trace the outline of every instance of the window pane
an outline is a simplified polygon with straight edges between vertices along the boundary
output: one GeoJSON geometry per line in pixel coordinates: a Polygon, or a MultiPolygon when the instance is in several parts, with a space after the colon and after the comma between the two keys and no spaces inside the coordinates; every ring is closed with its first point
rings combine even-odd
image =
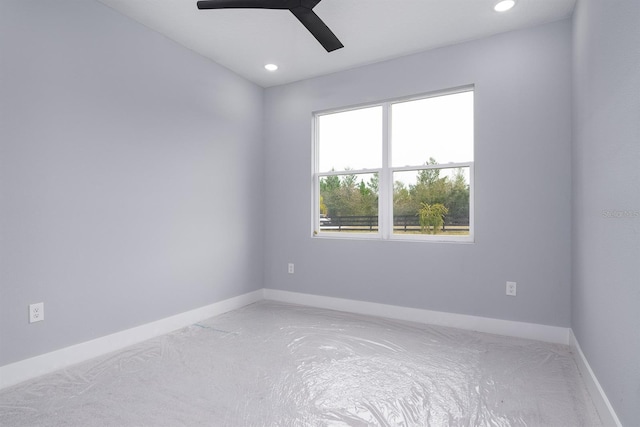
{"type": "Polygon", "coordinates": [[[473,137],[474,133],[473,110],[473,91],[433,97],[419,100],[397,103],[392,105],[392,163],[394,167],[411,166],[418,166],[426,164],[440,164],[452,162],[468,162],[473,161],[473,137]]]}
{"type": "Polygon", "coordinates": [[[338,171],[353,169],[373,169],[382,167],[382,106],[367,108],[318,116],[319,148],[319,172],[338,171]]]}
{"type": "Polygon", "coordinates": [[[469,167],[458,168],[428,169],[414,171],[394,172],[393,176],[394,188],[393,201],[394,233],[411,234],[469,235],[469,208],[470,204],[469,189],[469,167]]]}
{"type": "Polygon", "coordinates": [[[325,232],[340,232],[377,233],[378,229],[378,173],[372,174],[350,174],[320,177],[319,187],[320,191],[320,219],[319,230],[325,232]]]}

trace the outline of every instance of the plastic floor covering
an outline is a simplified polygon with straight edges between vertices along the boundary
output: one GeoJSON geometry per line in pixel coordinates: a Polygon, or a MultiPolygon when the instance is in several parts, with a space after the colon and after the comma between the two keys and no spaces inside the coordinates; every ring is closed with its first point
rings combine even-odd
{"type": "Polygon", "coordinates": [[[299,306],[263,301],[123,350],[0,391],[0,426],[407,426],[596,426],[601,424],[568,346],[391,320],[299,306]]]}

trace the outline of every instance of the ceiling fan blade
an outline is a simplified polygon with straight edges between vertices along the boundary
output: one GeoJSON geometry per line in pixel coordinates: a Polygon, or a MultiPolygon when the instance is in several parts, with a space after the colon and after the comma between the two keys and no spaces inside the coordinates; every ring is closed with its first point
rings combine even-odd
{"type": "Polygon", "coordinates": [[[251,8],[274,9],[289,9],[299,4],[300,0],[295,1],[289,0],[202,0],[197,2],[197,9],[213,9],[236,8],[251,8]]]}
{"type": "Polygon", "coordinates": [[[288,9],[297,18],[328,52],[330,52],[345,47],[328,27],[312,10],[321,0],[201,0],[197,2],[197,9],[249,8],[268,9],[288,9]]]}
{"type": "Polygon", "coordinates": [[[296,17],[311,33],[326,50],[328,53],[343,47],[345,47],[328,27],[311,9],[304,7],[295,7],[290,9],[290,10],[296,17]]]}
{"type": "Polygon", "coordinates": [[[299,4],[296,6],[301,6],[309,9],[313,9],[321,0],[299,0],[295,2],[299,4]]]}

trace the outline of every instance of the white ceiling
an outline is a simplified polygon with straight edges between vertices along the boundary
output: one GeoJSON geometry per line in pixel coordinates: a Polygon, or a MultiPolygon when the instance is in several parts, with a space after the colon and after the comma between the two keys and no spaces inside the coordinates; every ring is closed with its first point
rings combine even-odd
{"type": "Polygon", "coordinates": [[[288,10],[225,9],[221,10],[197,10],[196,0],[100,0],[101,2],[174,40],[180,44],[230,69],[240,75],[264,87],[283,84],[477,38],[563,19],[571,15],[576,0],[519,0],[513,9],[504,13],[493,12],[493,7],[497,0],[323,0],[313,10],[328,25],[345,46],[329,54],[288,10]],[[276,63],[281,68],[275,72],[268,72],[262,67],[268,63],[276,63]]]}

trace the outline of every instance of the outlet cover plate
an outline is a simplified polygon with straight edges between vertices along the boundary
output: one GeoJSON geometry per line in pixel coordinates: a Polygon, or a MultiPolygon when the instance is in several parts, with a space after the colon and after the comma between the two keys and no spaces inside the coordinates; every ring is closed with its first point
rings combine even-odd
{"type": "Polygon", "coordinates": [[[39,322],[44,320],[44,304],[45,303],[41,302],[40,303],[30,304],[29,307],[29,323],[39,322]]]}
{"type": "Polygon", "coordinates": [[[517,292],[517,283],[515,282],[506,282],[506,295],[511,296],[516,296],[517,292]]]}

